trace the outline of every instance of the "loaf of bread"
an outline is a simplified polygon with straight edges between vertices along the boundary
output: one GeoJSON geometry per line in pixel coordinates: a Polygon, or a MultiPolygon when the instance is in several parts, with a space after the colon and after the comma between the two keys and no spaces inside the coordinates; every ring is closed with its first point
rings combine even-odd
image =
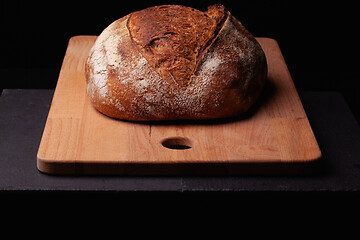
{"type": "Polygon", "coordinates": [[[88,95],[94,107],[103,114],[115,118],[139,121],[187,119],[208,119],[234,116],[245,112],[257,99],[263,87],[267,74],[267,65],[265,55],[260,45],[256,40],[234,16],[221,5],[212,5],[204,12],[188,7],[177,5],[165,5],[151,7],[140,11],[134,12],[112,23],[100,34],[90,52],[86,62],[85,71],[88,95]]]}

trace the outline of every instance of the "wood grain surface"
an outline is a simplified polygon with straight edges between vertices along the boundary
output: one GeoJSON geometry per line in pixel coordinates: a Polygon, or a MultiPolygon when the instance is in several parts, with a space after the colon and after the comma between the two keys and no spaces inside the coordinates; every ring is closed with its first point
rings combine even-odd
{"type": "Polygon", "coordinates": [[[246,164],[260,163],[273,164],[309,162],[321,158],[321,153],[283,57],[276,41],[268,38],[257,38],[266,54],[268,65],[268,81],[260,98],[247,114],[236,118],[199,121],[139,122],[125,121],[109,118],[95,110],[87,97],[84,73],[84,66],[87,55],[97,36],[75,36],[70,39],[61,70],[37,155],[37,166],[40,171],[51,174],[173,174],[200,173],[205,169],[218,170],[222,173],[236,173],[235,169],[246,170],[246,164]]]}

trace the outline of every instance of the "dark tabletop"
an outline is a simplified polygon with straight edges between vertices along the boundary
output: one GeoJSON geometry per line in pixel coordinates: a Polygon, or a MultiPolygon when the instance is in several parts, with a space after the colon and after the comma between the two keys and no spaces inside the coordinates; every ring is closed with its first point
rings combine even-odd
{"type": "Polygon", "coordinates": [[[13,90],[5,89],[0,98],[0,191],[35,191],[42,190],[51,191],[55,190],[64,191],[108,191],[112,192],[133,191],[172,191],[176,192],[195,191],[281,191],[285,190],[296,191],[360,191],[360,129],[358,124],[341,94],[334,92],[301,92],[300,96],[304,107],[323,155],[322,159],[317,162],[310,171],[303,174],[291,175],[204,176],[57,176],[43,174],[36,169],[36,156],[54,90],[13,90]]]}

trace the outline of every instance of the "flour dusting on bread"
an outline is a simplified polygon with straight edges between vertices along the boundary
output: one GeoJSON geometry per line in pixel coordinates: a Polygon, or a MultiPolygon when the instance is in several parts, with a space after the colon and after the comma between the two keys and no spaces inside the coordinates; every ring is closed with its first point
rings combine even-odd
{"type": "MultiPolygon", "coordinates": [[[[94,106],[101,112],[112,117],[131,120],[199,119],[231,116],[246,111],[252,103],[244,101],[249,87],[258,88],[255,94],[259,94],[266,78],[266,60],[260,46],[238,21],[228,13],[225,18],[217,28],[212,30],[216,33],[199,51],[203,51],[197,64],[189,78],[179,82],[179,76],[188,76],[181,73],[185,68],[172,68],[172,64],[179,64],[175,56],[165,62],[158,57],[155,63],[162,63],[158,66],[149,63],[148,58],[152,61],[151,53],[144,54],[146,47],[142,48],[132,38],[128,24],[131,14],[124,17],[114,22],[101,33],[91,50],[86,65],[87,92],[94,106]],[[163,78],[166,74],[173,78],[163,78]]],[[[157,45],[150,41],[151,49],[156,49],[155,55],[162,51],[172,52],[171,48],[181,47],[181,42],[173,46],[170,40],[159,41],[159,44],[167,43],[163,46],[157,45]],[[165,51],[158,48],[166,46],[165,51]]],[[[167,5],[148,9],[147,12],[156,11],[165,11],[173,6],[167,5]]],[[[171,14],[186,6],[181,6],[171,10],[171,14]]],[[[176,41],[175,32],[168,31],[176,41]]],[[[143,27],[135,25],[132,30],[143,27]]],[[[159,39],[154,31],[154,40],[159,39]]],[[[216,12],[216,8],[223,9],[217,6],[211,10],[216,12]]],[[[182,51],[187,51],[185,44],[182,51]]],[[[162,16],[157,13],[156,17],[162,16]]],[[[255,100],[257,96],[253,96],[255,100]]]]}

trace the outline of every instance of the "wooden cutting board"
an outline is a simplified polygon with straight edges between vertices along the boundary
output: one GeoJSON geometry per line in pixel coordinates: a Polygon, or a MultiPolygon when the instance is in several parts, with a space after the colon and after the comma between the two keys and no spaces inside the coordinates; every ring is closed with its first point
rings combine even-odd
{"type": "Polygon", "coordinates": [[[257,38],[266,54],[268,65],[268,81],[260,98],[248,113],[238,118],[202,121],[149,122],[143,123],[118,120],[104,116],[93,108],[87,96],[84,74],[84,65],[89,51],[97,36],[76,36],[71,38],[67,49],[37,155],[37,166],[40,171],[51,174],[180,174],[219,173],[223,174],[244,173],[251,170],[272,169],[276,172],[284,166],[297,166],[301,163],[311,162],[322,157],[319,148],[277,42],[268,38],[257,38]]]}

